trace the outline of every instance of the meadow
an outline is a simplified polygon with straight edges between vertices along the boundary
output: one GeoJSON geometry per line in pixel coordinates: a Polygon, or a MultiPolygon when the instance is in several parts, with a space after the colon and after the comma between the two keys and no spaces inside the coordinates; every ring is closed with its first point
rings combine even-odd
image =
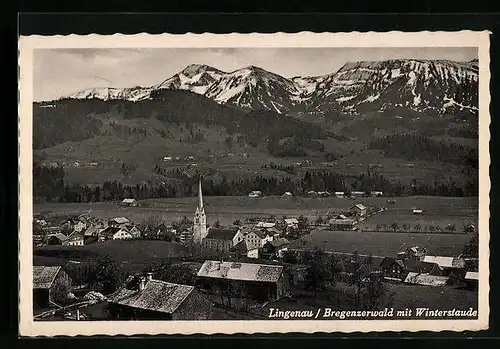
{"type": "MultiPolygon", "coordinates": [[[[395,220],[401,225],[407,221],[416,224],[419,220],[439,221],[442,226],[452,222],[457,223],[457,231],[462,228],[462,220],[477,222],[478,204],[478,198],[428,197],[406,197],[396,198],[395,204],[387,205],[387,198],[376,198],[342,199],[333,197],[321,198],[287,197],[271,196],[259,198],[250,198],[246,196],[220,197],[213,197],[205,196],[204,203],[208,223],[213,224],[217,219],[224,225],[230,225],[237,219],[243,221],[248,217],[265,218],[274,214],[277,218],[288,217],[296,217],[303,215],[314,221],[320,215],[326,218],[327,212],[334,213],[348,210],[351,206],[357,203],[379,207],[387,207],[386,211],[373,216],[362,222],[362,228],[367,228],[379,224],[392,224],[395,220]],[[411,215],[411,210],[415,207],[424,209],[424,216],[411,215]]],[[[104,218],[111,218],[119,216],[124,216],[139,224],[150,216],[154,215],[169,223],[185,216],[190,217],[194,214],[197,204],[197,198],[193,197],[186,198],[150,199],[140,201],[140,207],[124,207],[112,202],[88,203],[52,203],[34,204],[34,213],[46,216],[54,216],[66,214],[78,214],[87,213],[93,216],[104,218]]]]}

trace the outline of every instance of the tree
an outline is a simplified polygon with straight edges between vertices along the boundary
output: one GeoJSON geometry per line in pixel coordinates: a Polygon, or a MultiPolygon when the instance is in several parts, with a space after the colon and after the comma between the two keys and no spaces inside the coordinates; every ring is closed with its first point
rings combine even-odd
{"type": "Polygon", "coordinates": [[[233,224],[235,226],[241,226],[241,220],[238,219],[234,221],[233,224]]]}
{"type": "Polygon", "coordinates": [[[213,225],[214,228],[221,228],[221,224],[219,220],[216,220],[213,225]]]}
{"type": "Polygon", "coordinates": [[[416,224],[414,227],[415,231],[420,232],[422,228],[420,223],[416,224]]]}
{"type": "Polygon", "coordinates": [[[397,222],[393,222],[390,227],[391,227],[391,228],[395,233],[399,228],[399,226],[397,222]]]}
{"type": "Polygon", "coordinates": [[[301,214],[298,218],[298,229],[303,231],[309,229],[309,225],[308,218],[302,215],[301,214]]]}
{"type": "Polygon", "coordinates": [[[452,232],[456,231],[456,228],[454,224],[450,223],[450,225],[449,223],[445,229],[450,232],[452,232]]]}
{"type": "Polygon", "coordinates": [[[320,215],[319,215],[316,220],[316,224],[319,225],[323,224],[325,222],[324,218],[320,215]]]}
{"type": "Polygon", "coordinates": [[[120,263],[115,259],[109,255],[105,255],[105,256],[96,260],[92,263],[90,272],[89,273],[89,285],[101,285],[105,294],[113,293],[123,282],[125,278],[125,273],[120,263]]]}
{"type": "Polygon", "coordinates": [[[154,264],[144,269],[147,271],[155,273],[155,278],[161,280],[168,282],[179,284],[189,285],[194,286],[196,281],[196,276],[191,269],[187,265],[183,264],[174,264],[169,261],[164,262],[152,263],[154,264]]]}
{"type": "Polygon", "coordinates": [[[469,258],[479,258],[479,237],[478,232],[475,232],[473,236],[471,238],[469,242],[465,247],[464,245],[463,251],[462,253],[464,257],[469,258]]]}
{"type": "Polygon", "coordinates": [[[70,288],[68,284],[61,282],[57,282],[51,292],[54,302],[58,305],[64,306],[65,305],[69,303],[69,298],[70,288]]]}

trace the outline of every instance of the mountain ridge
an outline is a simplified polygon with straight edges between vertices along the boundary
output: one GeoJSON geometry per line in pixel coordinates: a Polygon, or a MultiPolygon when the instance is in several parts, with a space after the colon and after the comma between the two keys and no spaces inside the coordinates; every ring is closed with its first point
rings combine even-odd
{"type": "Polygon", "coordinates": [[[204,96],[217,102],[245,110],[269,110],[284,114],[294,110],[305,112],[327,113],[333,111],[351,114],[359,114],[369,110],[391,110],[401,107],[420,112],[431,112],[439,114],[461,110],[468,110],[476,114],[478,108],[477,91],[479,73],[477,59],[464,62],[444,60],[392,59],[381,61],[370,61],[348,62],[335,72],[319,76],[296,76],[288,78],[252,65],[228,72],[203,64],[190,64],[178,73],[153,86],[127,88],[121,89],[112,87],[87,89],[64,97],[74,99],[120,99],[135,101],[151,98],[153,91],[162,89],[187,90],[204,96]]]}

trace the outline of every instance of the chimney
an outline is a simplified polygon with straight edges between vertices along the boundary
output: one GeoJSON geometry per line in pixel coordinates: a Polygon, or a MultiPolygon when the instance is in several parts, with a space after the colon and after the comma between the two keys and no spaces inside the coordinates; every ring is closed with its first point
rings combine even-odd
{"type": "Polygon", "coordinates": [[[143,291],[145,287],[146,283],[146,278],[141,276],[140,278],[139,276],[139,291],[143,291]]]}
{"type": "Polygon", "coordinates": [[[152,280],[153,277],[153,273],[152,272],[148,272],[146,275],[146,279],[148,282],[152,280]]]}

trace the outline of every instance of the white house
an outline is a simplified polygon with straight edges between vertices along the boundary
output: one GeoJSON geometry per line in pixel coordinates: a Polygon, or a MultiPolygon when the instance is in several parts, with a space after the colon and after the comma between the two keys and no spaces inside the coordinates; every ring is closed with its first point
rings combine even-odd
{"type": "Polygon", "coordinates": [[[272,222],[262,222],[262,221],[257,223],[256,227],[261,228],[272,228],[276,226],[276,223],[272,222]]]}
{"type": "Polygon", "coordinates": [[[135,199],[131,198],[125,198],[120,204],[120,205],[125,206],[131,206],[136,207],[137,205],[137,201],[135,199]]]}
{"type": "Polygon", "coordinates": [[[133,238],[132,234],[125,229],[127,228],[115,227],[110,226],[99,233],[99,238],[101,241],[108,240],[128,240],[133,238]]]}
{"type": "Polygon", "coordinates": [[[257,198],[262,196],[262,191],[255,190],[257,191],[253,191],[248,194],[249,197],[253,198],[257,198]]]}
{"type": "Polygon", "coordinates": [[[339,198],[343,198],[345,195],[346,194],[342,191],[336,191],[334,194],[335,197],[339,198]]]}
{"type": "Polygon", "coordinates": [[[423,214],[423,210],[421,209],[413,209],[412,212],[414,214],[423,214]]]}
{"type": "Polygon", "coordinates": [[[381,191],[373,190],[375,191],[371,191],[370,194],[372,196],[383,196],[383,192],[381,191]]]}
{"type": "Polygon", "coordinates": [[[285,220],[284,218],[285,225],[289,228],[297,229],[298,227],[298,223],[299,223],[297,218],[286,218],[285,220]]]}

